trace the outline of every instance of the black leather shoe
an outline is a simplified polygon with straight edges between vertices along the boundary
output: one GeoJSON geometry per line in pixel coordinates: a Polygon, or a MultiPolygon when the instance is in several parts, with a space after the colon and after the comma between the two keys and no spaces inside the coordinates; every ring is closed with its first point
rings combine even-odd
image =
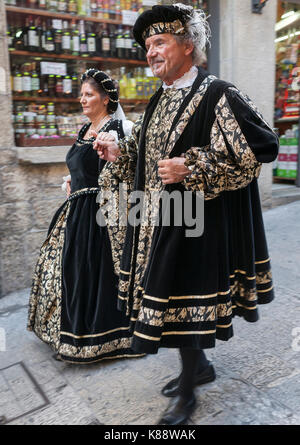
{"type": "MultiPolygon", "coordinates": [[[[203,371],[196,376],[195,382],[195,386],[211,382],[215,380],[216,376],[214,368],[212,364],[210,363],[203,371]]],[[[180,378],[180,376],[168,382],[162,389],[161,392],[164,396],[169,397],[174,397],[178,394],[178,390],[180,378]]]]}
{"type": "Polygon", "coordinates": [[[161,418],[158,423],[158,425],[178,425],[185,424],[186,422],[194,411],[196,406],[196,400],[194,395],[189,399],[187,400],[181,396],[177,396],[172,400],[161,418]]]}

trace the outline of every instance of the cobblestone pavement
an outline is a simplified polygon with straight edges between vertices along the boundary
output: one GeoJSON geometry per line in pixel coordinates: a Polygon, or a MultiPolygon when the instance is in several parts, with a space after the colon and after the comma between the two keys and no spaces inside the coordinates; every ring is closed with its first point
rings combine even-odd
{"type": "MultiPolygon", "coordinates": [[[[93,424],[116,425],[155,425],[168,400],[159,394],[161,387],[171,378],[175,377],[179,368],[179,358],[176,350],[162,348],[158,354],[136,359],[125,359],[117,361],[106,361],[89,365],[73,365],[53,360],[53,351],[25,329],[29,289],[25,289],[6,296],[0,300],[0,422],[15,425],[84,425],[93,424]]],[[[276,289],[276,299],[271,304],[260,307],[260,321],[252,324],[240,319],[234,319],[234,337],[228,342],[219,342],[214,350],[208,350],[208,355],[215,365],[217,376],[216,381],[197,388],[198,407],[191,420],[192,425],[300,425],[300,419],[300,244],[300,201],[264,212],[264,217],[276,289]]]]}

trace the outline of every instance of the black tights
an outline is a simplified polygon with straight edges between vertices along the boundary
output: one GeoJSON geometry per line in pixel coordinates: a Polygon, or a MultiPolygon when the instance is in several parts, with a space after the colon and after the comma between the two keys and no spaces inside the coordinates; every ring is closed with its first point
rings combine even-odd
{"type": "Polygon", "coordinates": [[[189,398],[193,395],[193,391],[195,378],[197,373],[199,373],[208,366],[208,361],[203,350],[187,348],[179,348],[182,364],[182,372],[180,378],[179,386],[178,391],[179,395],[185,398],[189,398]]]}

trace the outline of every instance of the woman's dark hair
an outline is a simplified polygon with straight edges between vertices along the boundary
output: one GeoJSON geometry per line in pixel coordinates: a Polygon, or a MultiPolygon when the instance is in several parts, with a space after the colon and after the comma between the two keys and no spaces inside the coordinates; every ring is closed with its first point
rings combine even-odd
{"type": "Polygon", "coordinates": [[[117,109],[119,100],[118,93],[114,80],[112,79],[105,73],[96,69],[89,69],[82,75],[81,80],[81,85],[88,83],[99,93],[101,98],[108,97],[109,101],[107,105],[107,112],[111,114],[115,113],[117,109]]]}

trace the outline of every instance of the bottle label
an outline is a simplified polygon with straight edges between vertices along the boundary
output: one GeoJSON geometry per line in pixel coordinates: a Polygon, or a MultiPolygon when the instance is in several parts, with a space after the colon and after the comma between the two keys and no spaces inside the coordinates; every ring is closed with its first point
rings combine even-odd
{"type": "Polygon", "coordinates": [[[124,39],[125,48],[130,49],[131,51],[132,45],[132,39],[124,39]]]}
{"type": "Polygon", "coordinates": [[[125,44],[124,43],[124,39],[122,38],[117,38],[116,41],[116,48],[121,48],[123,49],[125,44]]]}
{"type": "Polygon", "coordinates": [[[23,76],[22,79],[22,87],[23,91],[31,91],[31,77],[29,76],[23,76]]]}
{"type": "Polygon", "coordinates": [[[13,90],[17,92],[21,92],[22,90],[22,77],[14,77],[13,80],[13,90]]]}
{"type": "Polygon", "coordinates": [[[105,51],[110,51],[110,39],[108,38],[103,38],[102,41],[102,50],[105,51]]]}
{"type": "Polygon", "coordinates": [[[71,44],[71,39],[69,35],[64,35],[62,38],[62,49],[65,50],[70,50],[71,44]]]}
{"type": "Polygon", "coordinates": [[[34,92],[35,91],[39,90],[40,86],[40,79],[38,77],[34,77],[32,78],[31,79],[31,88],[34,92]]]}
{"type": "Polygon", "coordinates": [[[58,4],[58,11],[61,12],[65,12],[67,10],[67,6],[66,2],[62,1],[61,0],[58,4]]]}
{"type": "Polygon", "coordinates": [[[63,93],[66,94],[71,94],[72,92],[72,80],[70,79],[64,79],[63,82],[63,93]]]}
{"type": "Polygon", "coordinates": [[[38,38],[37,34],[35,30],[29,30],[28,33],[28,45],[31,46],[37,47],[38,45],[38,38]]]}
{"type": "Polygon", "coordinates": [[[79,36],[73,36],[72,41],[72,49],[75,53],[75,51],[78,52],[79,52],[79,36]]]}
{"type": "Polygon", "coordinates": [[[53,52],[55,48],[54,46],[54,42],[52,41],[46,41],[45,47],[46,51],[51,52],[53,52]]]}
{"type": "Polygon", "coordinates": [[[88,51],[89,52],[95,52],[96,50],[96,44],[95,39],[94,37],[90,37],[87,39],[88,51]]]}

